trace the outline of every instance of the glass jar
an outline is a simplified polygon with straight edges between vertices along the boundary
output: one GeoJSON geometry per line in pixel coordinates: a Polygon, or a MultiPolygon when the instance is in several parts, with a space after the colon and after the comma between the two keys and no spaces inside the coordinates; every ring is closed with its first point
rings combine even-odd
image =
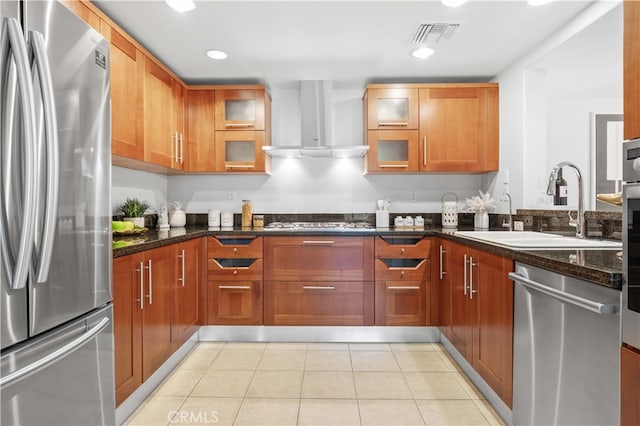
{"type": "Polygon", "coordinates": [[[250,200],[242,200],[242,220],[241,224],[242,228],[251,228],[252,224],[252,204],[250,200]]]}

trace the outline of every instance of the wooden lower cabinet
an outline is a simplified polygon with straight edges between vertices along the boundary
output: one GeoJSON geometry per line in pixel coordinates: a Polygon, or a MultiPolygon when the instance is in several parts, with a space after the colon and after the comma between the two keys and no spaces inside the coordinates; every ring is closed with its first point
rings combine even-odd
{"type": "Polygon", "coordinates": [[[207,292],[207,323],[221,325],[255,325],[262,324],[263,310],[262,281],[257,280],[255,281],[209,281],[207,292]]]}
{"type": "Polygon", "coordinates": [[[447,249],[448,259],[450,294],[450,323],[448,339],[510,408],[512,401],[513,350],[513,283],[506,275],[513,270],[513,260],[455,243],[450,242],[447,249]]]}
{"type": "Polygon", "coordinates": [[[621,348],[621,390],[621,407],[620,424],[625,426],[640,425],[640,351],[635,348],[624,345],[621,348]]]}
{"type": "Polygon", "coordinates": [[[265,298],[264,317],[265,325],[329,325],[352,326],[373,325],[374,319],[374,289],[373,282],[341,282],[324,281],[320,282],[265,282],[265,298]]]}
{"type": "Polygon", "coordinates": [[[201,279],[203,275],[203,257],[204,243],[201,238],[167,246],[113,259],[115,371],[116,405],[119,405],[159,368],[186,339],[196,332],[201,320],[201,279]]]}
{"type": "Polygon", "coordinates": [[[204,267],[206,259],[205,254],[205,238],[200,238],[174,245],[174,271],[175,279],[173,283],[173,319],[174,349],[178,348],[188,340],[198,329],[203,320],[203,281],[206,273],[204,267]]]}
{"type": "Polygon", "coordinates": [[[427,307],[430,306],[430,296],[428,290],[428,283],[424,281],[376,281],[375,286],[375,325],[398,326],[424,326],[427,322],[427,307]]]}
{"type": "Polygon", "coordinates": [[[437,325],[442,333],[450,340],[451,314],[451,307],[450,268],[449,264],[450,250],[450,244],[447,240],[441,239],[434,239],[432,246],[432,304],[431,304],[433,323],[437,325]]]}

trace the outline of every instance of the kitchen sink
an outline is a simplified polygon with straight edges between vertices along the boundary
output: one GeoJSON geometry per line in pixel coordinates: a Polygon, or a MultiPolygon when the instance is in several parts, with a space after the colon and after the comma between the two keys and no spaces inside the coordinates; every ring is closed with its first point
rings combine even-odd
{"type": "Polygon", "coordinates": [[[547,233],[526,231],[525,232],[513,231],[458,231],[454,234],[473,239],[521,249],[613,249],[621,250],[623,242],[617,241],[590,239],[584,239],[547,233]]]}

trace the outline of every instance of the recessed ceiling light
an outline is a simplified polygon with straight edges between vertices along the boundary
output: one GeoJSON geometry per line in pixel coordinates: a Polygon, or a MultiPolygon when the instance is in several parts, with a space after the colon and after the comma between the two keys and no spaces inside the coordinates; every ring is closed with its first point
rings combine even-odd
{"type": "Polygon", "coordinates": [[[441,0],[441,3],[446,6],[451,7],[458,7],[464,4],[470,0],[441,0]]]}
{"type": "Polygon", "coordinates": [[[433,54],[434,50],[430,48],[426,47],[421,47],[412,51],[411,54],[414,58],[423,59],[427,58],[433,54]]]}
{"type": "Polygon", "coordinates": [[[195,8],[195,4],[193,0],[165,0],[166,4],[170,7],[179,12],[185,12],[193,10],[195,8]]]}
{"type": "Polygon", "coordinates": [[[553,1],[554,0],[528,0],[528,4],[532,6],[539,6],[544,5],[553,1]]]}
{"type": "Polygon", "coordinates": [[[227,58],[228,54],[225,52],[221,50],[215,49],[211,49],[206,51],[207,56],[213,59],[218,60],[223,60],[227,58]]]}

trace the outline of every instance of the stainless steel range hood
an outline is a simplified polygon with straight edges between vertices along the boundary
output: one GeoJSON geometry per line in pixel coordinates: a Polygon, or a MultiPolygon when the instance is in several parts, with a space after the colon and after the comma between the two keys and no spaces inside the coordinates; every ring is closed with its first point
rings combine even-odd
{"type": "Polygon", "coordinates": [[[363,157],[370,148],[366,145],[334,145],[331,140],[333,133],[333,120],[332,81],[309,80],[300,82],[301,141],[301,145],[267,146],[262,148],[266,154],[272,157],[332,157],[336,158],[363,157]]]}

